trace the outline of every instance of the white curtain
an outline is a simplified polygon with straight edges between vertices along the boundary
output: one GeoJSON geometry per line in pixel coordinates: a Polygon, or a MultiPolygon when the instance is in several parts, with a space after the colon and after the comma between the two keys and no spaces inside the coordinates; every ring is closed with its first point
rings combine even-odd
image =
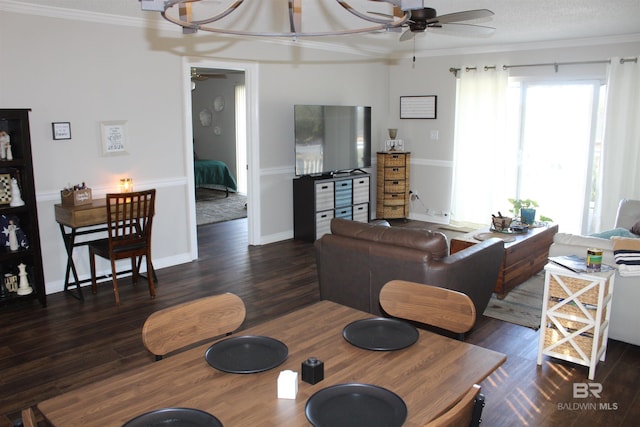
{"type": "Polygon", "coordinates": [[[602,172],[600,198],[597,204],[595,218],[600,220],[600,224],[596,224],[596,229],[603,230],[612,229],[615,222],[615,218],[619,201],[624,198],[640,199],[640,63],[627,61],[622,64],[620,58],[611,58],[611,63],[609,68],[605,125],[603,144],[602,172]]]}
{"type": "MultiPolygon", "coordinates": [[[[516,158],[515,147],[509,147],[507,143],[507,106],[508,72],[496,69],[464,71],[463,67],[458,84],[455,126],[453,186],[452,203],[452,220],[456,222],[469,222],[488,225],[492,214],[508,206],[507,198],[514,197],[516,185],[514,180],[516,163],[512,160],[516,158]]],[[[506,217],[510,213],[501,211],[506,217]]]]}

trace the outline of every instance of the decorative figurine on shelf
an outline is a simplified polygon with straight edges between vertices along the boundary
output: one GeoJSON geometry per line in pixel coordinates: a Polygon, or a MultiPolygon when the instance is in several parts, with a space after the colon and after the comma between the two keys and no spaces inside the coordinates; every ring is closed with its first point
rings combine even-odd
{"type": "Polygon", "coordinates": [[[34,291],[29,284],[27,277],[26,266],[24,263],[18,264],[19,272],[19,286],[17,292],[18,295],[26,295],[30,294],[34,291]]]}
{"type": "Polygon", "coordinates": [[[20,226],[20,222],[18,216],[14,216],[10,217],[5,215],[0,215],[0,248],[7,248],[12,251],[16,251],[22,248],[27,249],[29,246],[28,238],[20,226]]]}
{"type": "MultiPolygon", "coordinates": [[[[11,151],[10,141],[10,137],[8,133],[4,130],[0,130],[0,160],[6,160],[7,158],[7,151],[11,151]]],[[[8,160],[12,160],[12,157],[11,159],[8,160]]]]}
{"type": "Polygon", "coordinates": [[[19,246],[16,232],[17,228],[16,224],[15,224],[13,219],[12,218],[9,222],[8,230],[9,232],[9,246],[11,251],[17,251],[19,248],[19,246]]]}
{"type": "Polygon", "coordinates": [[[18,289],[17,276],[11,273],[6,273],[4,276],[4,284],[6,288],[9,292],[17,292],[18,289]]]}
{"type": "Polygon", "coordinates": [[[0,282],[0,299],[3,299],[9,297],[9,292],[4,283],[2,282],[0,282]]]}
{"type": "Polygon", "coordinates": [[[16,179],[15,178],[11,178],[11,199],[10,206],[13,207],[24,206],[25,204],[21,197],[21,192],[16,179]]]}

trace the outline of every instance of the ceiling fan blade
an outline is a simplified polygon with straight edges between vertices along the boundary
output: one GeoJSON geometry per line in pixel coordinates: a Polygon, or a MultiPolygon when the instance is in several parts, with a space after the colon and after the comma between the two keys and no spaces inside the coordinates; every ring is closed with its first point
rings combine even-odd
{"type": "Polygon", "coordinates": [[[449,24],[444,24],[437,27],[428,27],[430,28],[434,28],[434,32],[442,34],[460,36],[487,36],[492,34],[495,32],[495,28],[493,27],[471,24],[459,23],[447,23],[449,24]]]}
{"type": "Polygon", "coordinates": [[[494,15],[494,13],[487,9],[479,9],[477,10],[471,10],[452,13],[439,16],[427,21],[429,23],[434,22],[445,23],[449,23],[469,20],[485,18],[489,17],[494,15]]]}
{"type": "Polygon", "coordinates": [[[408,29],[400,36],[399,41],[405,41],[413,39],[415,37],[415,33],[409,29],[408,29]]]}

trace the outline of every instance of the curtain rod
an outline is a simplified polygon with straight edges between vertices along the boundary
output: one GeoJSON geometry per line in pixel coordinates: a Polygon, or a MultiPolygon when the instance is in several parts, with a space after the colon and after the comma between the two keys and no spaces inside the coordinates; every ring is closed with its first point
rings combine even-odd
{"type": "MultiPolygon", "coordinates": [[[[565,62],[543,63],[530,64],[508,65],[503,65],[501,69],[505,70],[512,68],[529,67],[552,66],[555,68],[555,72],[558,72],[559,66],[570,65],[604,64],[608,64],[611,63],[611,60],[596,60],[594,61],[585,61],[565,62]]],[[[632,62],[637,63],[639,58],[635,57],[633,58],[622,58],[619,60],[621,65],[627,62],[632,62]]],[[[456,77],[461,68],[455,68],[453,67],[448,70],[456,77]]],[[[495,66],[484,66],[484,71],[498,68],[495,66]]],[[[477,67],[466,67],[465,71],[477,70],[477,67]]]]}

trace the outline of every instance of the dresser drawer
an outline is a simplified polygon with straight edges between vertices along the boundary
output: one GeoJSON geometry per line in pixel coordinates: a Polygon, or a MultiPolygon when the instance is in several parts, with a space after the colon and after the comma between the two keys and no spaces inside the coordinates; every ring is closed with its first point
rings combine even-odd
{"type": "Polygon", "coordinates": [[[366,223],[369,222],[369,207],[368,203],[364,203],[356,205],[353,208],[353,220],[358,222],[362,222],[366,223]]]}
{"type": "Polygon", "coordinates": [[[385,167],[385,174],[384,176],[385,180],[400,180],[400,179],[404,180],[406,177],[406,169],[403,165],[403,167],[385,167]]]}
{"type": "Polygon", "coordinates": [[[383,156],[384,160],[384,165],[385,167],[396,166],[405,166],[406,158],[407,153],[396,153],[392,154],[388,154],[383,156]]]}
{"type": "Polygon", "coordinates": [[[335,210],[335,217],[338,218],[346,219],[351,220],[353,215],[353,211],[351,206],[340,208],[339,208],[335,210]]]}
{"type": "Polygon", "coordinates": [[[316,239],[318,239],[324,235],[330,233],[330,224],[331,220],[334,216],[333,209],[328,211],[318,212],[316,214],[316,239]]]}
{"type": "Polygon", "coordinates": [[[369,177],[365,177],[361,178],[353,179],[353,203],[356,204],[362,203],[366,203],[370,200],[369,193],[369,177]]]}
{"type": "Polygon", "coordinates": [[[389,206],[385,205],[383,211],[383,217],[392,219],[395,218],[405,218],[406,216],[405,211],[405,207],[403,206],[389,206]]]}
{"type": "Polygon", "coordinates": [[[402,206],[405,204],[406,200],[405,194],[401,193],[386,193],[384,196],[384,200],[383,202],[385,206],[398,206],[398,205],[402,206]]]}
{"type": "Polygon", "coordinates": [[[390,181],[385,181],[384,186],[384,192],[387,193],[405,193],[406,191],[406,181],[404,180],[392,180],[390,181]]]}
{"type": "Polygon", "coordinates": [[[318,183],[315,185],[316,211],[330,210],[334,208],[334,182],[324,182],[322,183],[318,183]]]}
{"type": "Polygon", "coordinates": [[[352,189],[353,181],[351,179],[347,180],[335,181],[335,208],[346,206],[350,206],[352,203],[352,189]]]}

